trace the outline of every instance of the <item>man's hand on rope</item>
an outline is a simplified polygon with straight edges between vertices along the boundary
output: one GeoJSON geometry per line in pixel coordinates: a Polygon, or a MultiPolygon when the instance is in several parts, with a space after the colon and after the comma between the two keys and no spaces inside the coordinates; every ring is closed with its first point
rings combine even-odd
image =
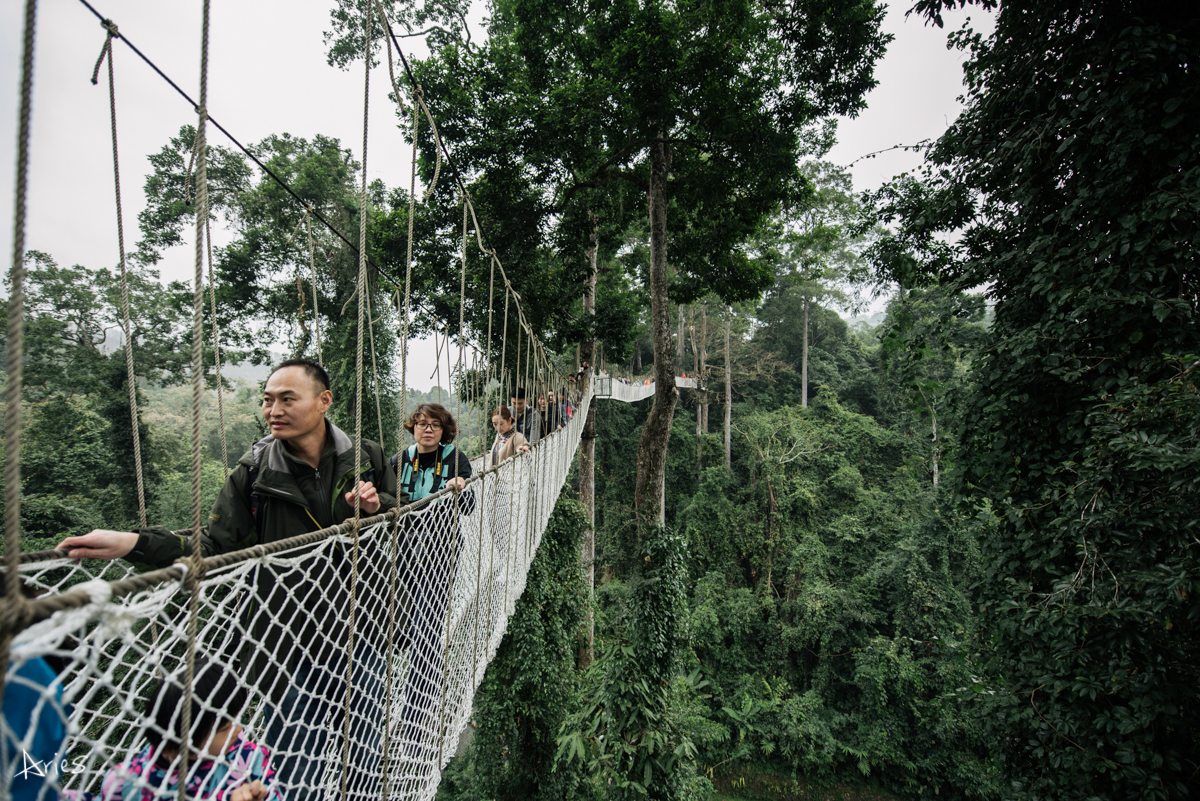
{"type": "MultiPolygon", "coordinates": [[[[377,491],[372,482],[359,482],[357,486],[357,491],[360,498],[360,508],[362,512],[369,515],[373,515],[377,513],[381,507],[381,503],[377,491]]],[[[355,489],[344,494],[344,498],[349,505],[353,508],[355,500],[355,489]]]]}
{"type": "Polygon", "coordinates": [[[66,538],[57,548],[67,550],[69,559],[101,559],[110,560],[124,557],[136,547],[139,535],[137,533],[99,529],[82,536],[66,538]]]}
{"type": "Polygon", "coordinates": [[[466,485],[466,480],[460,476],[456,476],[447,480],[446,485],[447,487],[456,486],[459,491],[462,491],[466,485]]]}

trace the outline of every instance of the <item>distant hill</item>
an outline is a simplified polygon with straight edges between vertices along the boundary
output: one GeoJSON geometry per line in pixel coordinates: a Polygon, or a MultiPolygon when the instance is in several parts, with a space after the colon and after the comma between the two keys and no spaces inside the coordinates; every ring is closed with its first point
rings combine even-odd
{"type": "Polygon", "coordinates": [[[850,328],[854,330],[870,330],[882,324],[886,316],[886,311],[879,311],[868,315],[852,317],[846,320],[850,328]]]}
{"type": "Polygon", "coordinates": [[[287,358],[286,354],[271,352],[268,364],[258,365],[252,364],[248,361],[235,365],[227,365],[223,363],[221,371],[223,376],[232,380],[240,379],[253,383],[261,383],[265,381],[269,374],[272,365],[279,363],[287,358]]]}

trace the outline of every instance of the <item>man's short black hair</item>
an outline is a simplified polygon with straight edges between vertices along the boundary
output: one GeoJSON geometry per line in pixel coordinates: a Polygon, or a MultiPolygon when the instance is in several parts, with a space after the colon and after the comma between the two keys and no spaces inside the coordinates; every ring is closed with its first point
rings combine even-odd
{"type": "Polygon", "coordinates": [[[515,392],[514,398],[518,399],[526,399],[526,392],[524,388],[518,387],[515,392]]]}
{"type": "Polygon", "coordinates": [[[311,379],[321,387],[321,391],[330,390],[330,379],[326,370],[318,364],[306,359],[295,358],[283,361],[274,367],[269,376],[282,369],[290,367],[301,367],[311,379]]]}

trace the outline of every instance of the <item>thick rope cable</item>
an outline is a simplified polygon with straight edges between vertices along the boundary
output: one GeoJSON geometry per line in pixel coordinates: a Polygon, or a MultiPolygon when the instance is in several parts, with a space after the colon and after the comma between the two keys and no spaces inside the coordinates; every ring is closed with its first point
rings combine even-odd
{"type": "Polygon", "coordinates": [[[468,218],[464,197],[463,204],[463,229],[462,233],[460,287],[459,320],[459,340],[458,363],[457,367],[460,383],[460,399],[465,399],[466,405],[466,424],[464,431],[470,431],[471,415],[471,405],[463,362],[465,343],[465,298],[466,276],[467,246],[467,222],[468,218]]]}
{"type": "Polygon", "coordinates": [[[309,262],[312,278],[313,311],[315,330],[315,339],[319,365],[323,367],[322,342],[320,328],[320,317],[318,305],[318,277],[315,262],[315,244],[312,232],[311,221],[311,215],[312,209],[311,205],[306,204],[304,212],[304,221],[307,233],[309,262]]]}
{"type": "MultiPolygon", "coordinates": [[[[403,94],[396,79],[394,67],[394,61],[391,46],[385,41],[385,49],[387,53],[388,72],[391,86],[393,90],[393,98],[399,109],[400,116],[407,115],[407,109],[404,104],[403,99],[403,94]]],[[[382,27],[390,33],[390,24],[385,13],[382,4],[376,7],[380,22],[382,27]]]]}
{"type": "MultiPolygon", "coordinates": [[[[423,89],[417,84],[416,100],[431,126],[431,133],[435,142],[440,142],[440,136],[435,121],[424,100],[423,89]]],[[[440,147],[435,147],[435,167],[432,179],[426,189],[423,202],[427,202],[434,192],[439,179],[442,167],[442,151],[440,147]]]]}
{"type": "Polygon", "coordinates": [[[340,785],[340,800],[346,801],[349,777],[351,705],[354,690],[353,681],[354,653],[356,642],[358,571],[360,548],[361,496],[358,489],[360,468],[362,464],[362,424],[364,343],[363,328],[366,303],[368,193],[367,185],[369,123],[369,98],[373,12],[373,0],[368,0],[364,19],[364,58],[363,141],[361,174],[359,234],[359,266],[356,292],[358,296],[356,344],[355,437],[355,475],[352,485],[354,496],[354,517],[345,677],[340,785]]]}
{"type": "MultiPolygon", "coordinates": [[[[440,768],[443,761],[443,751],[445,742],[446,724],[445,715],[446,711],[449,671],[449,659],[451,639],[451,622],[450,606],[452,602],[457,576],[457,563],[460,547],[450,548],[449,585],[446,592],[446,607],[442,613],[445,619],[445,643],[441,659],[442,665],[440,711],[437,733],[438,748],[436,765],[440,768]]],[[[459,503],[461,493],[456,484],[453,497],[454,526],[459,519],[460,512],[459,503]]]]}
{"type": "MultiPolygon", "coordinates": [[[[528,389],[523,386],[522,380],[523,376],[521,369],[521,345],[522,343],[520,326],[518,326],[516,337],[516,352],[513,393],[510,397],[516,397],[519,389],[528,389]]],[[[527,410],[529,401],[528,392],[526,392],[527,410]]]]}
{"type": "Polygon", "coordinates": [[[441,370],[441,365],[442,345],[444,340],[444,336],[440,337],[435,330],[434,338],[435,354],[435,370],[431,373],[430,378],[435,381],[435,391],[438,403],[442,403],[441,370]]]}
{"type": "MultiPolygon", "coordinates": [[[[391,656],[395,649],[395,629],[398,564],[400,556],[399,516],[390,528],[391,532],[388,575],[387,641],[388,653],[384,658],[385,674],[385,698],[391,699],[393,692],[393,660],[391,656]]],[[[391,736],[392,723],[391,718],[392,704],[387,702],[384,706],[383,743],[381,758],[381,801],[389,799],[391,736]]]]}
{"type": "MultiPolygon", "coordinates": [[[[194,278],[192,366],[192,505],[191,563],[187,572],[189,595],[188,637],[181,726],[183,731],[190,732],[192,723],[193,688],[195,669],[196,646],[199,624],[199,604],[204,573],[201,549],[201,468],[200,425],[203,378],[203,281],[205,224],[208,218],[206,119],[208,54],[210,15],[210,0],[203,0],[201,39],[200,101],[197,107],[196,164],[196,235],[194,278]]],[[[178,791],[179,801],[187,801],[189,749],[183,748],[181,752],[180,781],[178,791]]]]}
{"type": "Polygon", "coordinates": [[[490,260],[489,281],[489,292],[488,319],[485,360],[487,363],[487,379],[483,384],[484,392],[489,384],[491,379],[494,375],[491,356],[492,352],[493,323],[494,311],[495,260],[490,260]]]}
{"type": "MultiPolygon", "coordinates": [[[[476,549],[478,554],[483,554],[483,537],[486,526],[483,521],[488,520],[486,504],[487,493],[486,495],[487,484],[486,480],[480,483],[480,498],[481,522],[478,528],[478,539],[476,549]]],[[[472,682],[478,681],[479,649],[479,625],[481,614],[477,613],[475,617],[475,628],[472,639],[472,682]]],[[[482,558],[476,558],[476,575],[475,602],[478,610],[482,603],[482,570],[483,562],[482,558]]]]}
{"type": "MultiPolygon", "coordinates": [[[[447,403],[453,407],[456,407],[461,399],[456,397],[454,393],[454,387],[453,368],[451,364],[452,341],[451,328],[448,320],[443,327],[443,352],[446,358],[447,380],[447,403]]],[[[458,417],[458,412],[454,411],[455,416],[458,417]]]]}
{"type": "Polygon", "coordinates": [[[366,305],[366,314],[368,325],[369,343],[371,354],[373,392],[375,403],[377,421],[379,433],[379,443],[382,448],[384,444],[383,418],[380,394],[380,384],[375,343],[373,331],[376,321],[373,316],[369,286],[365,291],[366,305]]]}
{"type": "Polygon", "coordinates": [[[447,376],[446,374],[447,386],[446,390],[448,404],[454,405],[458,402],[454,395],[453,378],[453,369],[451,363],[451,356],[452,348],[451,333],[449,321],[443,325],[443,343],[442,350],[446,359],[447,376]]]}
{"type": "Polygon", "coordinates": [[[215,274],[212,253],[211,228],[211,221],[206,219],[205,224],[205,237],[209,284],[209,291],[211,308],[215,379],[217,392],[218,412],[223,479],[227,479],[230,471],[229,464],[226,428],[223,401],[223,383],[221,371],[221,356],[215,285],[215,274]]]}
{"type": "MultiPolygon", "coordinates": [[[[417,166],[419,152],[418,139],[420,115],[414,103],[412,138],[413,142],[408,210],[406,259],[401,330],[401,420],[407,420],[407,410],[408,390],[406,381],[407,377],[407,360],[411,303],[411,279],[412,269],[417,166]]],[[[405,440],[402,439],[400,445],[402,451],[405,440]]]]}
{"type": "MultiPolygon", "coordinates": [[[[20,554],[20,497],[21,405],[23,385],[24,288],[25,282],[24,247],[33,67],[37,0],[26,0],[20,90],[15,178],[12,261],[7,333],[8,368],[5,417],[5,586],[6,594],[0,607],[0,658],[6,666],[13,633],[26,625],[30,617],[29,603],[22,594],[19,572],[20,554]]],[[[0,695],[5,690],[6,672],[0,679],[0,695]]]]}
{"type": "Polygon", "coordinates": [[[510,385],[508,379],[506,356],[508,337],[508,316],[510,297],[509,292],[506,290],[504,294],[505,300],[505,309],[503,323],[504,327],[502,337],[500,377],[501,381],[501,399],[502,405],[513,396],[515,388],[515,383],[510,385]]]}
{"type": "Polygon", "coordinates": [[[122,326],[130,418],[133,445],[139,524],[143,529],[147,526],[143,468],[141,453],[139,418],[133,356],[127,263],[123,229],[123,211],[119,169],[119,160],[112,39],[120,37],[117,26],[106,19],[102,24],[106,31],[105,42],[92,74],[92,85],[97,84],[100,66],[107,55],[113,166],[121,279],[122,326]]]}

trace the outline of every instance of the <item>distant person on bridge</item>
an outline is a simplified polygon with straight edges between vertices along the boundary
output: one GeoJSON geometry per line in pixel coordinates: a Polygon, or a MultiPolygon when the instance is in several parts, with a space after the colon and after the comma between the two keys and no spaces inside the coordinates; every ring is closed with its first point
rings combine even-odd
{"type": "Polygon", "coordinates": [[[560,391],[560,397],[565,420],[566,421],[573,419],[574,407],[572,400],[565,386],[560,391]]]}
{"type": "Polygon", "coordinates": [[[544,420],[543,430],[549,432],[557,431],[565,425],[567,418],[562,406],[557,400],[554,392],[551,389],[546,395],[545,399],[547,407],[546,414],[544,420]]]}
{"type": "Polygon", "coordinates": [[[497,433],[491,449],[485,463],[485,468],[495,467],[512,457],[518,452],[529,453],[529,447],[523,435],[515,430],[515,422],[511,410],[506,406],[501,406],[492,411],[492,424],[497,433]]]}
{"type": "Polygon", "coordinates": [[[540,430],[540,418],[537,412],[528,406],[525,389],[518,386],[513,397],[511,406],[514,416],[516,430],[523,435],[529,445],[535,444],[544,433],[540,430]]]}
{"type": "Polygon", "coordinates": [[[538,408],[539,426],[543,437],[553,433],[558,429],[558,416],[555,412],[553,403],[548,400],[547,396],[538,395],[538,408]]]}
{"type": "MultiPolygon", "coordinates": [[[[282,362],[270,374],[263,390],[262,412],[271,432],[244,454],[231,472],[212,509],[208,526],[201,531],[201,552],[205,557],[283,540],[353,519],[357,491],[362,515],[374,515],[395,506],[395,477],[379,444],[362,439],[362,464],[357,463],[355,440],[325,419],[333,398],[327,371],[312,361],[295,359],[282,362]]],[[[259,607],[242,645],[259,647],[242,655],[243,667],[268,700],[263,743],[273,752],[276,778],[289,801],[321,799],[329,735],[344,699],[345,641],[349,606],[347,564],[342,549],[330,547],[320,560],[289,569],[258,568],[257,599],[246,604],[246,611],[259,607]]],[[[192,554],[188,534],[155,527],[133,532],[98,530],[61,542],[71,558],[127,559],[163,567],[192,554]]],[[[383,682],[373,681],[380,657],[363,635],[354,656],[357,716],[379,717],[383,682]]],[[[351,781],[369,798],[377,797],[378,734],[356,739],[351,749],[351,781]]]]}

